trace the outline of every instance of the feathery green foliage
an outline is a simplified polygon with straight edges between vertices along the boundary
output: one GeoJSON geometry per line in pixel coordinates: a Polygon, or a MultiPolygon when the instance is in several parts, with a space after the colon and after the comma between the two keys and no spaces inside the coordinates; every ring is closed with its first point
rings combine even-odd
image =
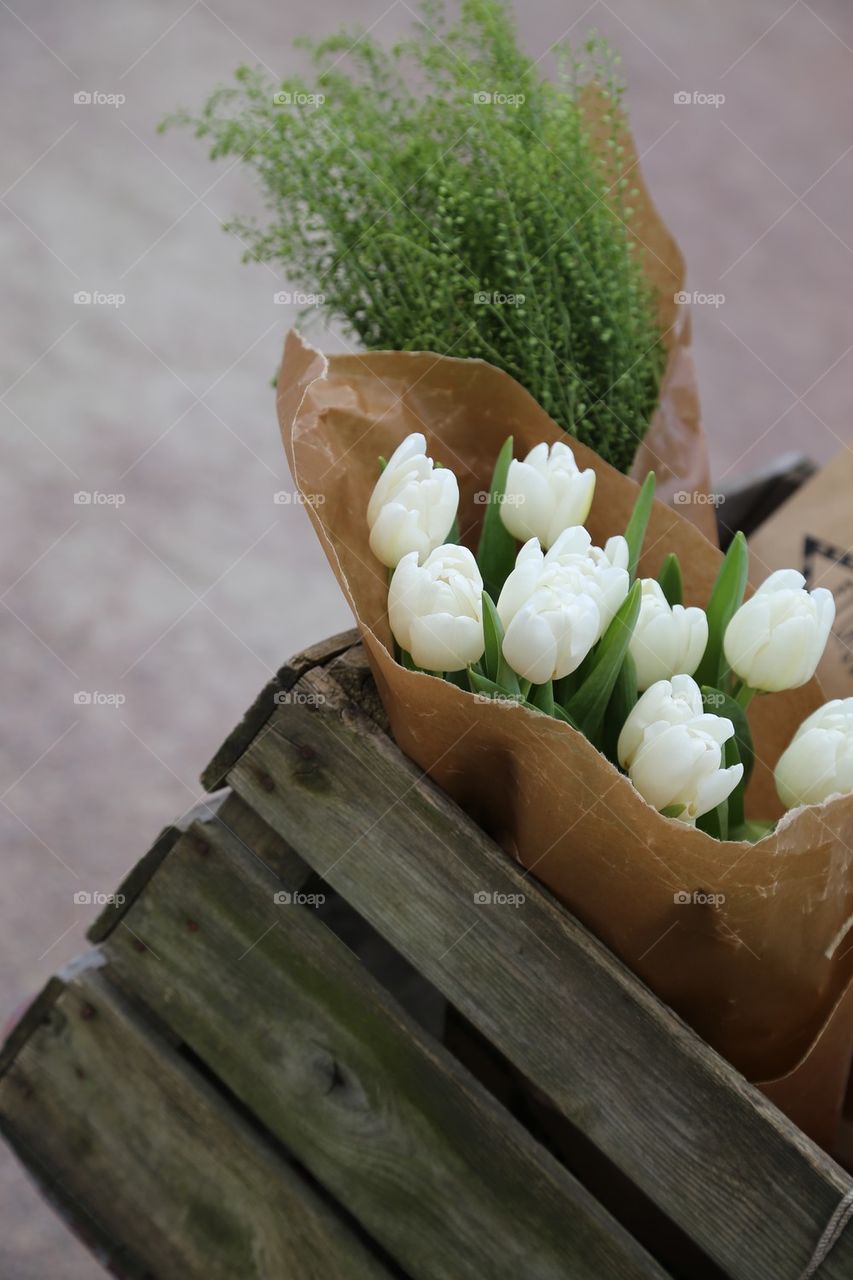
{"type": "Polygon", "coordinates": [[[368,349],[428,350],[489,361],[516,377],[559,424],[622,470],[628,469],[656,402],[665,357],[653,300],[630,235],[632,188],[623,158],[615,60],[603,43],[591,38],[579,54],[563,48],[557,83],[546,82],[518,44],[513,23],[502,0],[462,0],[460,18],[448,23],[438,5],[426,3],[414,37],[387,51],[369,36],[348,31],[319,42],[301,42],[313,59],[315,83],[293,76],[276,86],[259,69],[239,68],[234,87],[216,89],[197,115],[183,112],[171,117],[210,141],[212,158],[238,157],[253,171],[265,195],[270,218],[264,226],[238,219],[228,225],[244,241],[247,259],[281,262],[297,285],[324,297],[326,314],[341,318],[368,349]],[[593,140],[581,99],[592,81],[603,96],[603,136],[593,140]]]}

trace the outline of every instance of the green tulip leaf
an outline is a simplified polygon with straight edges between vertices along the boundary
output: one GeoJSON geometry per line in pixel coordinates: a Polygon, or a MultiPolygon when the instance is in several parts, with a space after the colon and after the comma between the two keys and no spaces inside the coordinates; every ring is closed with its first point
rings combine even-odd
{"type": "Polygon", "coordinates": [[[567,705],[566,710],[578,723],[588,738],[596,745],[603,726],[606,709],[628,651],[629,643],[639,615],[641,599],[641,583],[635,582],[613,619],[596,649],[593,660],[583,683],[567,705]]]}
{"type": "Polygon", "coordinates": [[[475,693],[486,695],[492,698],[521,704],[523,700],[520,694],[507,690],[494,681],[476,671],[473,667],[468,667],[467,674],[470,690],[475,693]]]}
{"type": "Polygon", "coordinates": [[[482,610],[485,647],[482,661],[486,676],[493,681],[505,692],[515,694],[520,692],[518,678],[504,658],[502,650],[504,632],[494,602],[485,591],[482,596],[482,610]]]}
{"type": "Polygon", "coordinates": [[[461,671],[447,672],[443,675],[446,681],[465,691],[469,691],[469,686],[466,669],[461,671]]]}
{"type": "Polygon", "coordinates": [[[685,808],[685,804],[672,804],[660,810],[661,815],[670,818],[678,818],[683,812],[685,808]]]}
{"type": "Polygon", "coordinates": [[[670,606],[683,604],[683,582],[680,564],[676,553],[669,553],[665,559],[658,575],[658,582],[670,606]]]}
{"type": "Polygon", "coordinates": [[[419,672],[423,672],[424,669],[415,664],[411,654],[407,651],[401,648],[399,661],[404,668],[410,671],[419,672]]]}
{"type": "Polygon", "coordinates": [[[554,715],[554,704],[553,682],[549,681],[535,687],[529,700],[534,707],[548,715],[554,715]]]}
{"type": "Polygon", "coordinates": [[[728,839],[728,799],[720,805],[698,818],[696,824],[697,828],[715,839],[724,840],[728,839]]]}
{"type": "Polygon", "coordinates": [[[500,505],[505,493],[506,481],[513,450],[513,437],[509,436],[499,453],[495,464],[476,557],[488,594],[496,601],[506,579],[514,566],[516,555],[516,540],[505,527],[500,515],[500,505]]]}
{"type": "Polygon", "coordinates": [[[564,708],[555,703],[550,713],[553,717],[569,725],[578,732],[581,732],[580,728],[576,721],[566,712],[564,708]]]}
{"type": "Polygon", "coordinates": [[[496,680],[501,656],[501,650],[503,635],[503,630],[492,599],[487,593],[482,592],[482,611],[485,646],[484,653],[481,661],[485,675],[492,680],[496,680]]]}
{"type": "Polygon", "coordinates": [[[628,544],[629,556],[628,568],[631,582],[635,579],[639,560],[654,500],[655,486],[655,474],[650,471],[647,475],[637,496],[631,516],[626,527],[624,536],[628,544]]]}
{"type": "Polygon", "coordinates": [[[773,831],[776,824],[772,821],[751,820],[745,822],[741,825],[730,829],[729,836],[731,840],[746,841],[753,843],[758,842],[773,831]]]}
{"type": "MultiPolygon", "coordinates": [[[[736,828],[742,826],[745,820],[744,809],[744,781],[746,774],[744,770],[744,775],[738,785],[728,797],[728,814],[729,826],[736,828]]],[[[724,762],[726,767],[740,763],[741,759],[736,738],[732,738],[724,744],[724,762]]]]}
{"type": "Polygon", "coordinates": [[[724,670],[723,643],[725,632],[732,617],[742,603],[747,579],[748,561],[747,542],[742,532],[737,532],[734,537],[719,570],[706,610],[708,625],[708,639],[705,651],[694,678],[698,684],[719,688],[724,670]]]}
{"type": "Polygon", "coordinates": [[[744,709],[737,701],[718,689],[703,685],[701,691],[705,710],[731,720],[735,730],[735,740],[738,751],[738,760],[743,763],[744,771],[741,787],[745,788],[750,779],[754,763],[754,745],[748,719],[744,709]]]}
{"type": "Polygon", "coordinates": [[[626,652],[605,712],[604,753],[608,759],[618,767],[617,745],[621,731],[638,698],[636,665],[630,652],[626,652]]]}
{"type": "Polygon", "coordinates": [[[539,714],[544,714],[569,725],[576,731],[580,733],[582,730],[575,720],[561,707],[554,702],[550,710],[546,710],[542,707],[531,701],[525,699],[521,702],[526,708],[539,714]]]}

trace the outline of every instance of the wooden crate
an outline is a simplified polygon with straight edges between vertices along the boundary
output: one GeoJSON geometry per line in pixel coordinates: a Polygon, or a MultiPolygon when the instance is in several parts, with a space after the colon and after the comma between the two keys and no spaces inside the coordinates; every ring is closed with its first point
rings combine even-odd
{"type": "MultiPolygon", "coordinates": [[[[852,1179],[699,1039],[449,801],[392,743],[357,638],[349,633],[301,655],[281,669],[207,768],[204,784],[215,794],[183,823],[164,831],[90,931],[94,949],[48,986],[14,1030],[0,1058],[0,1124],[8,1141],[73,1226],[118,1274],[132,1277],[283,1280],[409,1277],[414,1280],[629,1280],[661,1277],[798,1280],[852,1179]]],[[[841,1235],[819,1270],[820,1280],[851,1280],[853,1229],[841,1235]]]]}

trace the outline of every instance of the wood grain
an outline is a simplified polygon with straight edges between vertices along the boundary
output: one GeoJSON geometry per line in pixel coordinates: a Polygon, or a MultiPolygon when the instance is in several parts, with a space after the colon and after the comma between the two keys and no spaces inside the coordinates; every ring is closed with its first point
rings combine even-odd
{"type": "Polygon", "coordinates": [[[88,969],[53,994],[54,998],[0,1082],[0,1128],[28,1166],[34,1166],[98,1248],[100,1256],[128,1274],[173,1280],[388,1280],[388,1272],[300,1175],[246,1124],[203,1078],[166,1043],[96,969],[88,969]]]}
{"type": "Polygon", "coordinates": [[[215,821],[199,825],[179,842],[128,914],[128,923],[147,949],[134,949],[129,931],[117,930],[103,944],[111,976],[157,1007],[167,1022],[272,1134],[276,1135],[415,1280],[602,1280],[662,1279],[664,1273],[612,1218],[443,1048],[407,1016],[309,906],[275,903],[275,894],[300,879],[302,865],[296,859],[289,879],[282,859],[275,874],[246,851],[240,831],[215,821]],[[202,834],[208,850],[202,867],[192,841],[202,834]]]}
{"type": "MultiPolygon", "coordinates": [[[[826,1222],[852,1180],[658,1000],[507,857],[399,752],[372,720],[357,711],[327,673],[315,669],[300,680],[301,697],[281,707],[228,777],[237,792],[447,997],[587,1137],[736,1280],[795,1280],[807,1262],[826,1222]],[[521,906],[477,906],[477,892],[525,896],[521,906]]],[[[853,1273],[853,1230],[844,1236],[822,1268],[821,1280],[848,1280],[853,1273]]]]}

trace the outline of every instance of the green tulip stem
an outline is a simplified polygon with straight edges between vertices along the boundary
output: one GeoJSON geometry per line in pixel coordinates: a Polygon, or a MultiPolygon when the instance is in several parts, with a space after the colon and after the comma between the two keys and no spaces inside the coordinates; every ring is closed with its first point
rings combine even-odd
{"type": "Polygon", "coordinates": [[[735,695],[735,701],[745,710],[749,705],[755,695],[758,691],[744,683],[741,686],[735,695]]]}

